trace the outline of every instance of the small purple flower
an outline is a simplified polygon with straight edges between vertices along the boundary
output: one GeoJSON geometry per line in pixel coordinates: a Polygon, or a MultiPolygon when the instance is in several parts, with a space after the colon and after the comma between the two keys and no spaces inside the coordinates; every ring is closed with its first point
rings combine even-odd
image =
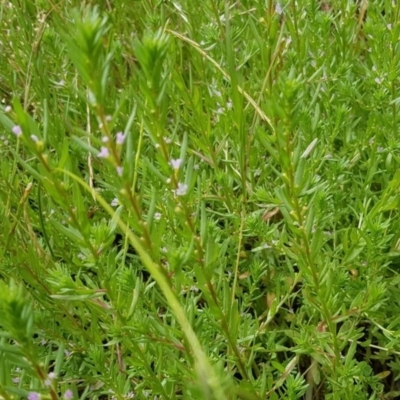
{"type": "Polygon", "coordinates": [[[117,145],[122,145],[124,143],[126,135],[122,132],[118,132],[116,135],[116,141],[117,145]]]}
{"type": "Polygon", "coordinates": [[[160,214],[162,213],[156,212],[154,215],[154,219],[158,221],[159,220],[160,220],[162,215],[160,214]]]}
{"type": "Polygon", "coordinates": [[[50,372],[44,383],[46,387],[52,386],[51,385],[52,381],[55,377],[55,373],[54,372],[50,372]]]}
{"type": "Polygon", "coordinates": [[[64,399],[68,400],[73,399],[73,395],[74,397],[72,390],[68,389],[64,394],[64,399]]]}
{"type": "Polygon", "coordinates": [[[111,201],[110,205],[114,207],[116,207],[120,204],[118,199],[116,198],[115,198],[111,201]]]}
{"type": "Polygon", "coordinates": [[[122,176],[123,174],[123,167],[121,166],[117,166],[116,169],[118,176],[122,176]]]}
{"type": "Polygon", "coordinates": [[[28,400],[40,400],[41,397],[39,393],[34,392],[30,392],[28,395],[28,400]]]}
{"type": "Polygon", "coordinates": [[[280,15],[283,13],[282,7],[280,3],[277,3],[275,9],[276,13],[280,15]]]}
{"type": "Polygon", "coordinates": [[[101,158],[108,158],[110,154],[109,155],[109,151],[107,147],[102,146],[99,153],[98,152],[98,157],[101,158]]]}
{"type": "Polygon", "coordinates": [[[173,168],[175,170],[179,170],[181,163],[181,159],[172,159],[170,162],[170,164],[173,168]]]}
{"type": "Polygon", "coordinates": [[[20,126],[18,125],[17,125],[12,128],[12,132],[18,137],[20,137],[22,134],[22,130],[20,126]]]}
{"type": "Polygon", "coordinates": [[[183,183],[178,183],[178,187],[175,192],[176,195],[178,196],[182,196],[186,195],[188,189],[188,185],[183,183]]]}

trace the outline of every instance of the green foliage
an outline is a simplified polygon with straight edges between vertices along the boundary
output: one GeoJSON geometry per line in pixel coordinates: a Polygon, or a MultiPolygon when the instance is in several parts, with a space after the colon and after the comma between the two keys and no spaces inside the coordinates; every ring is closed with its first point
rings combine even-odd
{"type": "Polygon", "coordinates": [[[398,109],[400,5],[395,2],[243,1],[100,1],[96,7],[74,1],[57,3],[33,0],[1,4],[0,128],[0,399],[146,399],[338,399],[395,398],[399,396],[400,346],[399,262],[400,258],[398,109]]]}

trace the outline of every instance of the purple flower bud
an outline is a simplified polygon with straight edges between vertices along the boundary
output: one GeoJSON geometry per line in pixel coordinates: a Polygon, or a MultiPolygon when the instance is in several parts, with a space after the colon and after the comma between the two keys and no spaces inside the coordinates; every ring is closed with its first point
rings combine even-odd
{"type": "Polygon", "coordinates": [[[40,400],[41,397],[39,393],[34,392],[30,392],[28,395],[28,400],[40,400]]]}
{"type": "Polygon", "coordinates": [[[20,126],[18,125],[17,125],[12,128],[12,132],[18,137],[20,137],[22,134],[22,130],[20,126]]]}
{"type": "Polygon", "coordinates": [[[72,390],[68,389],[64,394],[64,399],[67,400],[73,399],[73,394],[72,390]]]}

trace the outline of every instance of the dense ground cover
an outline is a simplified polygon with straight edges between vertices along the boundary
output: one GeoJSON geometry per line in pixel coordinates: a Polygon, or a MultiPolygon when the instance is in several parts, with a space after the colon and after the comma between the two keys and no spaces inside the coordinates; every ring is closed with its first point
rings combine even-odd
{"type": "Polygon", "coordinates": [[[399,2],[386,1],[258,1],[183,0],[97,1],[97,7],[77,1],[15,0],[0,5],[0,399],[129,399],[387,399],[400,397],[400,326],[399,115],[399,2]]]}

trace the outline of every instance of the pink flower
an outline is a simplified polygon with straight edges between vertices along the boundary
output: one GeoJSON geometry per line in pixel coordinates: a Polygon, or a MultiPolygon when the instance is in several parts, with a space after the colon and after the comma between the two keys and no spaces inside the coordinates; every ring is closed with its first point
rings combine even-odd
{"type": "Polygon", "coordinates": [[[51,386],[52,382],[52,381],[55,377],[55,373],[54,372],[50,372],[44,383],[46,387],[47,387],[51,386]]]}
{"type": "Polygon", "coordinates": [[[115,198],[111,201],[110,205],[114,207],[116,207],[120,204],[118,199],[116,198],[115,198]]]}
{"type": "Polygon", "coordinates": [[[34,392],[30,392],[28,395],[28,400],[40,400],[41,397],[39,393],[34,392]]]}
{"type": "Polygon", "coordinates": [[[181,163],[181,159],[171,159],[170,164],[173,168],[175,170],[179,170],[181,163]]]}
{"type": "Polygon", "coordinates": [[[122,132],[118,132],[116,135],[116,141],[117,145],[122,145],[124,143],[126,135],[122,132]]]}
{"type": "Polygon", "coordinates": [[[188,189],[188,185],[186,184],[178,183],[178,187],[175,192],[176,195],[178,196],[182,196],[186,195],[188,189]]]}
{"type": "Polygon", "coordinates": [[[109,155],[109,151],[107,147],[102,146],[99,153],[98,152],[98,157],[101,158],[108,158],[110,154],[109,155]]]}

